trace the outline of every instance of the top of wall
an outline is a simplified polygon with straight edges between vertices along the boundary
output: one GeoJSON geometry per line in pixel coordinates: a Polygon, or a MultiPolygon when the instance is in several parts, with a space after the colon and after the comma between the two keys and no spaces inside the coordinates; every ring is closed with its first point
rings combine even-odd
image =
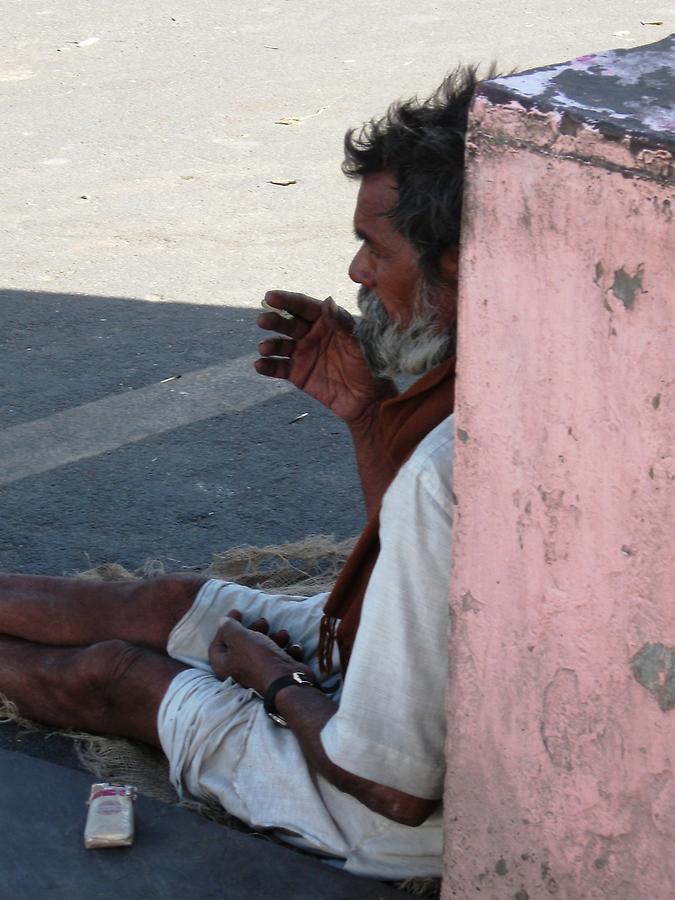
{"type": "Polygon", "coordinates": [[[492,80],[482,86],[480,93],[494,103],[507,104],[515,101],[526,108],[560,113],[569,129],[581,124],[591,126],[606,137],[622,140],[630,139],[631,144],[653,148],[675,148],[675,33],[661,41],[635,48],[612,50],[492,80]]]}

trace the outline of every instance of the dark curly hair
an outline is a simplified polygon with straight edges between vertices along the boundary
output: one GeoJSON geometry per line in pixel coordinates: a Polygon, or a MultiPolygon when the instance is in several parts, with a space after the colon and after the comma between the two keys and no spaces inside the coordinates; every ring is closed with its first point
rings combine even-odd
{"type": "MultiPolygon", "coordinates": [[[[426,100],[413,99],[392,104],[383,118],[373,119],[358,129],[349,129],[344,138],[345,159],[341,168],[348,177],[359,178],[390,169],[398,183],[398,201],[389,212],[395,227],[418,251],[420,268],[429,280],[437,283],[442,280],[441,260],[445,250],[459,242],[464,173],[465,140],[469,107],[479,81],[476,66],[459,66],[447,76],[438,89],[426,100]]],[[[495,72],[494,64],[487,75],[491,78],[495,72]]]]}

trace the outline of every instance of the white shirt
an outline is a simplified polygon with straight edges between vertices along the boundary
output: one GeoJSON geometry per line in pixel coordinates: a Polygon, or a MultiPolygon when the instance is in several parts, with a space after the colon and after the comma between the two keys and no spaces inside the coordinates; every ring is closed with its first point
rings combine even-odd
{"type": "Polygon", "coordinates": [[[427,435],[400,470],[384,496],[380,517],[380,552],[365,594],[360,623],[336,713],[325,726],[320,737],[326,753],[334,763],[352,773],[421,798],[438,799],[442,794],[444,771],[445,713],[444,702],[448,670],[449,581],[451,564],[453,420],[450,416],[427,435]]]}

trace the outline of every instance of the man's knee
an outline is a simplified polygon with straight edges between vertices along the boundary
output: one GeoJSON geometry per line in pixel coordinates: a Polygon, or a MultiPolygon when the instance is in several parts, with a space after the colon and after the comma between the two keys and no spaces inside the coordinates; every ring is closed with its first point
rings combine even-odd
{"type": "Polygon", "coordinates": [[[161,701],[172,680],[185,667],[167,656],[122,640],[113,639],[95,644],[81,649],[76,673],[77,685],[71,685],[72,695],[81,714],[80,718],[89,730],[119,734],[140,739],[154,745],[159,746],[156,722],[161,701]]]}
{"type": "Polygon", "coordinates": [[[45,659],[43,691],[54,708],[69,712],[77,722],[86,721],[92,729],[104,731],[111,712],[116,709],[133,673],[143,654],[149,652],[122,640],[111,640],[82,647],[55,651],[45,659]]]}
{"type": "Polygon", "coordinates": [[[78,675],[81,684],[96,701],[96,705],[103,710],[115,707],[128,688],[130,680],[135,678],[134,673],[148,654],[147,650],[123,640],[114,639],[94,644],[82,650],[78,675]]]}
{"type": "Polygon", "coordinates": [[[170,632],[191,608],[199,591],[207,579],[202,576],[192,575],[170,574],[128,583],[125,588],[128,605],[124,613],[132,618],[134,626],[127,635],[134,643],[161,651],[165,649],[170,632]]]}
{"type": "Polygon", "coordinates": [[[208,579],[203,576],[191,574],[168,574],[141,580],[133,584],[132,592],[139,598],[146,600],[158,613],[167,612],[173,617],[181,618],[191,607],[200,589],[208,579]]]}

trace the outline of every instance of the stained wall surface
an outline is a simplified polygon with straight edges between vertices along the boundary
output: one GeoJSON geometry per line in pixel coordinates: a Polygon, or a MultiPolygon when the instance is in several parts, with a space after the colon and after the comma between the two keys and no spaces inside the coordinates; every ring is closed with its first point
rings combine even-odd
{"type": "Polygon", "coordinates": [[[450,641],[452,672],[449,686],[444,897],[540,898],[545,896],[665,900],[675,895],[675,380],[675,302],[673,40],[626,53],[587,58],[491,83],[476,101],[472,119],[461,280],[454,563],[451,602],[455,624],[450,641]]]}

